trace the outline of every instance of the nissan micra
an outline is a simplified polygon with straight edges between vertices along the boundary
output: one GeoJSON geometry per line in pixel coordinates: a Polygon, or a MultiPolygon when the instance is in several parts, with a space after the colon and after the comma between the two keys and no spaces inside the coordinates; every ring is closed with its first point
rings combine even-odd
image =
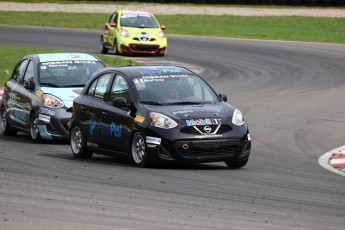
{"type": "Polygon", "coordinates": [[[128,66],[130,67],[105,68],[97,71],[85,87],[81,95],[73,101],[73,113],[70,125],[69,134],[72,152],[76,158],[89,158],[95,153],[129,157],[138,167],[144,167],[153,162],[215,162],[224,161],[229,168],[239,168],[247,164],[251,149],[251,140],[247,124],[244,119],[241,112],[226,102],[226,95],[215,93],[208,83],[195,73],[185,68],[170,66],[128,66]]]}

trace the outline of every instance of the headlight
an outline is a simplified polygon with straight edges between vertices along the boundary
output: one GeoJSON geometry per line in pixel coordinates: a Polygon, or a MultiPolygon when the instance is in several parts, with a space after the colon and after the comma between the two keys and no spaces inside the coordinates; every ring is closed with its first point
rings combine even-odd
{"type": "Polygon", "coordinates": [[[175,121],[168,117],[162,114],[153,112],[150,112],[151,124],[151,125],[156,127],[165,129],[169,129],[173,128],[177,126],[177,123],[175,121]]]}
{"type": "Polygon", "coordinates": [[[233,124],[240,126],[244,124],[245,123],[244,120],[242,113],[237,109],[236,108],[233,114],[232,121],[233,124]]]}
{"type": "Polygon", "coordinates": [[[54,96],[49,94],[44,94],[43,97],[43,102],[45,106],[52,108],[60,108],[64,106],[64,104],[61,100],[54,96]]]}
{"type": "Polygon", "coordinates": [[[130,37],[130,35],[128,31],[123,29],[121,29],[120,34],[121,36],[126,37],[130,37]]]}
{"type": "Polygon", "coordinates": [[[158,35],[158,38],[161,39],[165,37],[164,33],[162,32],[164,31],[160,31],[158,35]]]}

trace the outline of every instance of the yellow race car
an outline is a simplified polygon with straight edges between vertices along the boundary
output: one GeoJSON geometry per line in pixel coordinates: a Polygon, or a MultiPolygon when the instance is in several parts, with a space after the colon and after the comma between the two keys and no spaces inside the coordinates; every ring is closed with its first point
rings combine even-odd
{"type": "Polygon", "coordinates": [[[167,53],[167,39],[163,31],[165,29],[165,25],[160,25],[156,18],[150,13],[142,11],[118,10],[111,15],[108,21],[104,26],[101,37],[101,53],[108,53],[109,50],[113,50],[115,54],[153,54],[163,56],[167,53]]]}

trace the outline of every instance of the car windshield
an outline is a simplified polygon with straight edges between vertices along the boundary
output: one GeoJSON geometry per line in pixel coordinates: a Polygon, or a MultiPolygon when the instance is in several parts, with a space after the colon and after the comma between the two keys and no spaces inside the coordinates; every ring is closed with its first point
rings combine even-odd
{"type": "Polygon", "coordinates": [[[121,15],[120,21],[120,25],[124,27],[128,27],[145,28],[158,28],[158,26],[154,18],[149,14],[144,12],[142,13],[136,13],[132,12],[134,13],[126,13],[121,15]]]}
{"type": "Polygon", "coordinates": [[[72,61],[57,61],[43,62],[39,63],[39,81],[40,85],[44,86],[53,87],[84,87],[86,83],[93,73],[98,69],[104,67],[104,66],[101,62],[97,61],[74,60],[72,61]]]}
{"type": "Polygon", "coordinates": [[[180,75],[159,75],[155,76],[151,75],[138,77],[133,79],[134,84],[138,93],[139,99],[141,103],[151,105],[178,105],[201,104],[205,104],[216,103],[220,101],[217,95],[203,79],[196,75],[190,75],[182,74],[180,75]]]}

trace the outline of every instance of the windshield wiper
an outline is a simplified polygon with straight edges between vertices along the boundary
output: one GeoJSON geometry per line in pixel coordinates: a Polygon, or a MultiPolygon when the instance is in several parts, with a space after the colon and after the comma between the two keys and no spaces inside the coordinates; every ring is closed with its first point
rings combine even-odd
{"type": "Polygon", "coordinates": [[[86,85],[84,84],[72,84],[68,85],[64,85],[60,87],[66,88],[71,87],[69,88],[74,87],[83,87],[86,85]]]}
{"type": "Polygon", "coordinates": [[[47,83],[41,82],[40,85],[53,87],[57,87],[57,88],[61,87],[61,86],[51,83],[47,83]]]}
{"type": "Polygon", "coordinates": [[[153,101],[140,101],[141,103],[151,105],[163,105],[163,104],[153,101]]]}
{"type": "Polygon", "coordinates": [[[201,104],[207,104],[204,102],[197,102],[187,101],[184,101],[180,102],[166,103],[169,105],[186,105],[201,104]]]}

